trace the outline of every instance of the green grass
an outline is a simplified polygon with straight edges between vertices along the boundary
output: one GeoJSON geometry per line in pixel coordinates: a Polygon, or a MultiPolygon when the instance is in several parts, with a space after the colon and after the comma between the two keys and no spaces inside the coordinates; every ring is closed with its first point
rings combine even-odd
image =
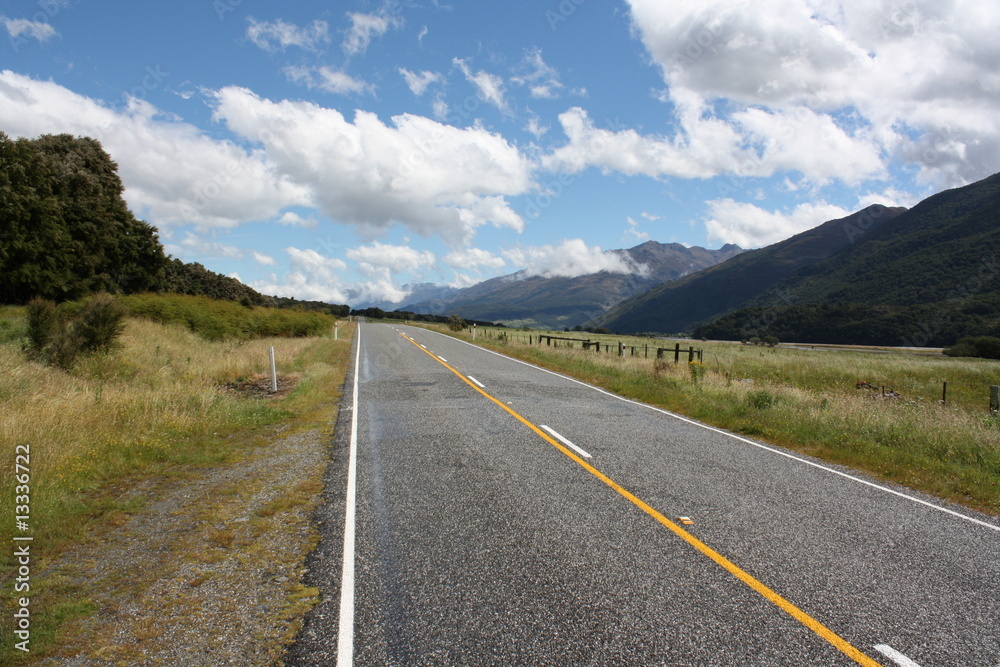
{"type": "MultiPolygon", "coordinates": [[[[560,342],[560,348],[537,344],[538,332],[478,329],[476,342],[504,353],[567,374],[625,396],[683,414],[709,424],[858,469],[879,477],[1000,515],[1000,419],[989,414],[989,385],[1000,384],[1000,362],[901,352],[889,353],[855,350],[828,351],[762,347],[725,343],[682,342],[681,364],[673,364],[673,341],[554,331],[552,335],[635,345],[639,356],[624,357],[582,350],[579,343],[560,342]],[[704,367],[693,374],[684,351],[690,346],[704,350],[704,367]],[[666,360],[655,361],[655,347],[672,348],[666,360]],[[901,394],[897,399],[881,399],[881,386],[901,394]],[[948,381],[948,405],[941,405],[942,382],[948,381]],[[879,392],[856,388],[860,381],[879,387],[879,392]]],[[[470,340],[469,330],[457,335],[470,340]]]]}
{"type": "MultiPolygon", "coordinates": [[[[94,525],[141,509],[122,499],[126,490],[137,481],[153,477],[182,476],[198,468],[233,462],[260,444],[255,436],[262,427],[283,422],[306,428],[330,419],[349,358],[350,328],[335,342],[331,336],[244,338],[246,328],[229,340],[209,340],[186,327],[132,317],[113,351],[83,357],[69,373],[28,360],[23,352],[24,308],[0,307],[0,415],[0,496],[13,500],[16,445],[30,445],[30,516],[33,574],[37,574],[68,545],[81,540],[94,525]],[[223,384],[256,378],[268,372],[268,347],[274,346],[280,375],[297,377],[297,386],[284,397],[266,400],[240,395],[226,389],[223,384]]],[[[32,647],[42,648],[69,614],[86,612],[90,607],[66,593],[32,615],[32,647]]],[[[0,597],[8,607],[13,595],[14,562],[11,548],[0,553],[0,597]]],[[[13,518],[9,513],[0,526],[0,539],[12,545],[13,518]]],[[[160,303],[191,304],[190,298],[162,299],[160,303]]],[[[333,317],[321,316],[324,334],[332,328],[333,317]]],[[[3,635],[9,638],[10,615],[4,612],[3,635]]],[[[231,321],[235,316],[224,305],[216,310],[231,321]]],[[[0,659],[9,648],[9,640],[0,652],[0,659]]],[[[201,303],[208,311],[217,306],[201,303]]],[[[32,590],[32,598],[45,592],[32,590]]]]}
{"type": "Polygon", "coordinates": [[[327,314],[313,311],[259,307],[246,307],[234,302],[212,299],[206,297],[171,294],[142,294],[120,297],[133,316],[140,317],[163,323],[178,323],[207,340],[247,340],[265,337],[298,337],[324,335],[329,332],[337,319],[327,314]]]}
{"type": "Polygon", "coordinates": [[[6,306],[0,305],[0,345],[12,344],[19,344],[25,338],[27,331],[27,327],[26,320],[23,315],[23,308],[14,306],[6,306]]]}

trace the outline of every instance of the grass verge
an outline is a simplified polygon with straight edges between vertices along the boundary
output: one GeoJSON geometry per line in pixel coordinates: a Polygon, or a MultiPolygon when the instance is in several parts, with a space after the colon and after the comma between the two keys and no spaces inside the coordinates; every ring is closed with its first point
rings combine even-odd
{"type": "MultiPolygon", "coordinates": [[[[165,489],[260,454],[277,425],[291,425],[291,429],[332,429],[340,389],[348,366],[350,331],[335,342],[331,336],[267,337],[210,340],[193,332],[191,325],[165,324],[145,319],[130,319],[118,345],[112,351],[83,358],[69,373],[26,360],[21,348],[25,314],[22,308],[4,307],[0,309],[0,376],[7,378],[0,386],[0,493],[8,510],[0,535],[11,546],[14,535],[30,536],[30,590],[15,591],[20,565],[10,548],[0,553],[0,583],[5,607],[0,664],[16,664],[36,659],[61,643],[61,627],[95,610],[88,588],[45,578],[46,569],[69,548],[87,541],[89,537],[125,524],[133,516],[148,511],[155,497],[129,493],[137,486],[154,483],[165,489]],[[270,345],[275,348],[280,374],[295,381],[293,388],[272,399],[253,398],[225,388],[265,375],[270,345]],[[20,597],[30,597],[30,655],[13,650],[13,611],[20,597]],[[30,487],[29,530],[18,530],[13,520],[16,486],[30,487]],[[15,455],[30,450],[30,483],[24,486],[15,477],[15,455]]],[[[302,503],[312,485],[293,489],[274,509],[275,513],[302,503]]],[[[309,472],[321,480],[322,469],[309,472]]]]}
{"type": "MultiPolygon", "coordinates": [[[[537,344],[538,332],[478,329],[477,344],[571,376],[629,398],[673,411],[725,429],[866,472],[874,476],[1000,516],[1000,419],[989,413],[989,385],[1000,383],[1000,362],[899,352],[892,353],[855,350],[815,350],[687,341],[682,345],[704,350],[704,364],[688,364],[685,353],[675,365],[672,352],[664,360],[655,360],[656,346],[674,348],[674,341],[551,331],[553,335],[636,346],[637,357],[582,351],[580,344],[559,340],[560,347],[537,344]],[[943,382],[948,382],[947,404],[941,404],[943,382]],[[857,388],[862,381],[871,387],[857,388]]],[[[470,341],[470,330],[455,334],[442,327],[426,326],[470,341]]]]}

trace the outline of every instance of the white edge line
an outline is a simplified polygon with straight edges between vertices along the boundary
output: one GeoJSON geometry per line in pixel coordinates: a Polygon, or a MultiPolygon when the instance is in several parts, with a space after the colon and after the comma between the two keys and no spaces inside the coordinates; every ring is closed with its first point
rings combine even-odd
{"type": "Polygon", "coordinates": [[[483,384],[475,378],[473,376],[469,375],[470,376],[465,376],[479,387],[485,389],[485,385],[483,384]]]}
{"type": "Polygon", "coordinates": [[[909,495],[884,486],[774,448],[736,435],[727,431],[704,424],[669,411],[620,396],[603,389],[579,380],[494,351],[474,344],[427,328],[428,332],[443,336],[483,351],[521,364],[580,385],[619,400],[667,415],[681,421],[734,439],[739,441],[842,477],[867,486],[925,506],[992,530],[1000,532],[1000,525],[989,523],[909,495]]]}
{"type": "Polygon", "coordinates": [[[592,458],[590,454],[570,441],[550,427],[545,425],[539,425],[539,426],[565,445],[571,448],[585,458],[592,458]]]}
{"type": "Polygon", "coordinates": [[[888,645],[882,644],[874,646],[873,648],[895,662],[901,667],[920,667],[920,665],[905,655],[888,645]]]}
{"type": "Polygon", "coordinates": [[[357,346],[352,397],[352,410],[347,487],[345,505],[344,542],[338,634],[337,667],[350,667],[353,663],[355,564],[355,531],[356,513],[357,447],[359,383],[359,375],[361,344],[361,324],[357,328],[357,346]]]}

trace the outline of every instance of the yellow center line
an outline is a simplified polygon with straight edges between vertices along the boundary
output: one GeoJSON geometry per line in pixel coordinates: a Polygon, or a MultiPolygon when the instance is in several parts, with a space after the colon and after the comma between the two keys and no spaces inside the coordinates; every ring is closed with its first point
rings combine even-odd
{"type": "Polygon", "coordinates": [[[453,373],[476,391],[500,407],[539,436],[657,521],[744,583],[856,662],[866,667],[882,667],[879,663],[870,658],[844,639],[725,557],[701,541],[679,525],[673,522],[570,450],[510,407],[475,384],[459,371],[404,334],[400,334],[418,349],[424,352],[453,373]]]}

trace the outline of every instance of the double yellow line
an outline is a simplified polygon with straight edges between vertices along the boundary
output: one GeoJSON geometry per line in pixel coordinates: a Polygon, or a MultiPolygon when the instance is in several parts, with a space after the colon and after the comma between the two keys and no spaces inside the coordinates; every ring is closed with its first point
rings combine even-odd
{"type": "Polygon", "coordinates": [[[882,667],[880,665],[834,632],[697,538],[682,527],[669,519],[624,488],[507,405],[484,390],[456,369],[406,335],[399,333],[408,341],[453,373],[476,391],[497,405],[601,481],[730,573],[860,665],[867,667],[882,667]]]}

